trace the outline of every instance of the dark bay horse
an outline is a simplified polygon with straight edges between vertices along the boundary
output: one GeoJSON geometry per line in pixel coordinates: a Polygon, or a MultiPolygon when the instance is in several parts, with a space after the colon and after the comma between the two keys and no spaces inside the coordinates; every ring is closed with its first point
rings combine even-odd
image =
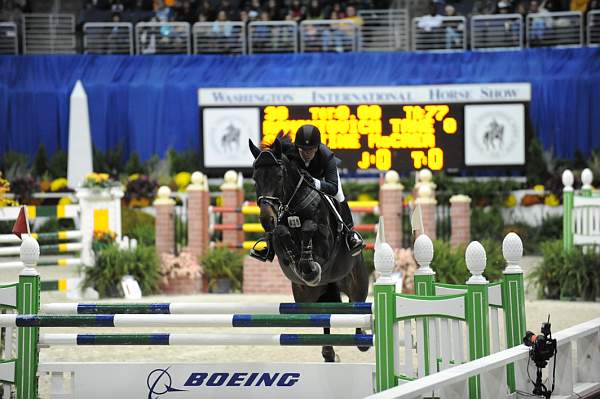
{"type": "MultiPolygon", "coordinates": [[[[260,209],[260,221],[266,232],[271,235],[273,247],[278,258],[282,271],[291,282],[295,302],[341,302],[341,292],[345,293],[351,302],[365,302],[368,293],[369,277],[361,255],[352,257],[345,243],[340,224],[327,203],[327,199],[312,186],[312,180],[305,177],[295,161],[295,149],[289,140],[277,138],[269,150],[262,151],[249,141],[250,149],[255,159],[253,166],[253,176],[256,186],[257,202],[260,209]]],[[[326,362],[335,362],[336,356],[333,347],[324,345],[321,352],[326,362]]],[[[325,335],[330,333],[329,328],[324,328],[325,335]]],[[[369,347],[358,347],[362,351],[366,351],[369,347]]],[[[355,333],[359,334],[363,331],[357,328],[355,333]]]]}

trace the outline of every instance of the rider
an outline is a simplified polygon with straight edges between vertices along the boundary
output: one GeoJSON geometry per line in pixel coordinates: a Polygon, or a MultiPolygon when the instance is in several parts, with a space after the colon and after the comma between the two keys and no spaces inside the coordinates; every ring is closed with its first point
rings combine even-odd
{"type": "MultiPolygon", "coordinates": [[[[358,255],[363,247],[363,241],[361,237],[353,228],[354,224],[349,206],[344,196],[337,166],[336,159],[333,153],[325,144],[321,143],[321,135],[319,129],[312,125],[303,125],[297,131],[294,143],[300,159],[299,166],[305,169],[312,177],[315,188],[327,194],[335,197],[339,203],[340,216],[346,228],[346,239],[350,253],[354,256],[358,255]]],[[[262,261],[272,261],[274,256],[274,251],[270,248],[271,244],[269,237],[266,239],[267,246],[261,249],[252,249],[250,253],[251,256],[262,261]]]]}

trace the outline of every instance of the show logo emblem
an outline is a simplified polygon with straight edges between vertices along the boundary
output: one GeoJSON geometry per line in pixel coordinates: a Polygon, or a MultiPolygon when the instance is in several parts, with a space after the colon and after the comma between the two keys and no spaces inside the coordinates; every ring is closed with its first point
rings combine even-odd
{"type": "Polygon", "coordinates": [[[148,374],[147,380],[148,394],[148,399],[156,399],[165,394],[172,392],[181,392],[187,390],[177,389],[172,387],[172,380],[171,376],[168,372],[169,367],[165,369],[156,369],[152,371],[148,374]]]}
{"type": "Polygon", "coordinates": [[[225,129],[225,131],[221,137],[221,146],[224,152],[228,152],[235,151],[239,150],[240,140],[240,136],[241,130],[230,122],[225,129]]]}
{"type": "Polygon", "coordinates": [[[511,115],[500,112],[491,112],[483,115],[476,123],[475,130],[476,134],[471,137],[471,143],[475,148],[481,154],[490,159],[503,159],[516,146],[520,135],[516,124],[511,115]]]}

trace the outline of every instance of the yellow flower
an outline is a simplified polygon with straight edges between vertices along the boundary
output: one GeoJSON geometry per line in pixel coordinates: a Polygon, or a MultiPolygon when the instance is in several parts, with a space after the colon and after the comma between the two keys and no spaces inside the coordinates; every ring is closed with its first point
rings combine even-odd
{"type": "Polygon", "coordinates": [[[55,192],[65,188],[68,186],[68,182],[66,178],[59,178],[54,180],[53,180],[51,184],[51,191],[55,192]]]}
{"type": "Polygon", "coordinates": [[[404,206],[408,206],[410,203],[414,201],[414,198],[412,194],[408,194],[405,198],[404,196],[403,202],[404,206]]]}
{"type": "Polygon", "coordinates": [[[99,176],[100,181],[107,181],[109,178],[109,174],[105,173],[101,173],[97,176],[99,176]]]}
{"type": "Polygon", "coordinates": [[[58,203],[58,205],[68,205],[73,203],[69,197],[61,197],[58,203]]]}
{"type": "Polygon", "coordinates": [[[175,178],[175,182],[177,186],[179,189],[183,189],[187,187],[190,184],[191,180],[191,174],[188,172],[180,172],[176,174],[175,178]]]}
{"type": "Polygon", "coordinates": [[[550,194],[546,196],[544,200],[544,204],[548,206],[558,206],[560,203],[557,197],[553,194],[550,194]]]}
{"type": "Polygon", "coordinates": [[[534,191],[543,192],[545,191],[545,187],[543,185],[539,184],[537,186],[536,184],[533,188],[534,191]]]}
{"type": "Polygon", "coordinates": [[[374,199],[371,196],[365,193],[361,193],[363,194],[358,195],[357,200],[361,202],[371,201],[374,199]]]}
{"type": "Polygon", "coordinates": [[[517,201],[515,196],[512,194],[511,194],[507,196],[505,200],[505,207],[510,208],[516,206],[517,201]]]}
{"type": "Polygon", "coordinates": [[[134,173],[136,174],[133,174],[128,177],[128,181],[134,181],[138,179],[139,179],[140,175],[139,173],[134,173]]]}
{"type": "Polygon", "coordinates": [[[96,175],[93,171],[92,173],[88,173],[85,178],[88,180],[94,180],[96,175]]]}

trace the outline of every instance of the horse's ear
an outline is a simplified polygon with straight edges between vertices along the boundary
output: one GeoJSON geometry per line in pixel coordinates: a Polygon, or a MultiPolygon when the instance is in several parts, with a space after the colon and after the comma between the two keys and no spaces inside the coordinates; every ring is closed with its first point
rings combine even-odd
{"type": "Polygon", "coordinates": [[[280,138],[276,138],[274,141],[272,146],[271,149],[273,153],[277,159],[280,159],[282,155],[282,145],[280,140],[278,139],[280,138]]]}
{"type": "Polygon", "coordinates": [[[249,147],[251,152],[255,159],[256,159],[261,152],[261,150],[257,147],[254,144],[250,138],[249,140],[249,147]]]}

